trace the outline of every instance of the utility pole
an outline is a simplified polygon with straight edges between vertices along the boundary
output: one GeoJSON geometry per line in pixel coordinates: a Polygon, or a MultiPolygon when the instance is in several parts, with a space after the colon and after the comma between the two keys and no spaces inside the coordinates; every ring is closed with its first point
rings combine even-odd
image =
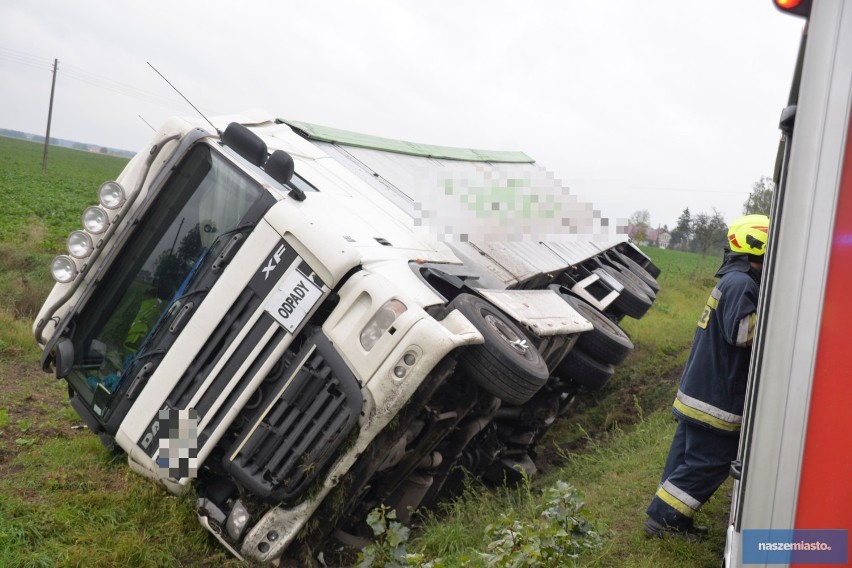
{"type": "Polygon", "coordinates": [[[58,59],[54,59],[53,74],[51,89],[47,126],[47,130],[45,138],[44,150],[42,168],[42,174],[45,174],[47,169],[47,160],[50,135],[50,130],[55,87],[56,76],[58,67],[58,59]]]}

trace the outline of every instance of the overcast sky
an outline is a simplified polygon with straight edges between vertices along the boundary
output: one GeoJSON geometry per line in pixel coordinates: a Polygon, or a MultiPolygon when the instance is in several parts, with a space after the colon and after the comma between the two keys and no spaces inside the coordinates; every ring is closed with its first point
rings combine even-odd
{"type": "Polygon", "coordinates": [[[803,20],[779,13],[769,0],[549,0],[535,1],[469,0],[265,0],[238,2],[184,0],[133,2],[114,0],[0,0],[0,127],[43,134],[46,127],[53,59],[59,59],[51,136],[136,151],[143,147],[153,133],[146,122],[156,127],[168,116],[194,113],[145,62],[151,62],[205,114],[218,115],[259,107],[277,116],[410,141],[464,147],[524,151],[552,172],[580,198],[593,202],[605,217],[622,218],[647,208],[653,225],[673,225],[685,206],[693,213],[720,211],[729,222],[739,215],[753,183],[773,171],[778,139],[778,117],[787,100],[803,20]]]}

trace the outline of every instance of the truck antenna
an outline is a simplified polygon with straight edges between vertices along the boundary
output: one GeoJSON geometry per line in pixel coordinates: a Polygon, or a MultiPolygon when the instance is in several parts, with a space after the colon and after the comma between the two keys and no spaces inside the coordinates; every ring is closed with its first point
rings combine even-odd
{"type": "Polygon", "coordinates": [[[222,132],[194,105],[167,79],[149,62],[146,62],[160,77],[182,97],[197,113],[213,127],[217,134],[221,136],[222,132]]]}
{"type": "Polygon", "coordinates": [[[138,117],[150,128],[155,132],[156,132],[156,129],[147,121],[143,118],[141,114],[139,114],[138,117]]]}

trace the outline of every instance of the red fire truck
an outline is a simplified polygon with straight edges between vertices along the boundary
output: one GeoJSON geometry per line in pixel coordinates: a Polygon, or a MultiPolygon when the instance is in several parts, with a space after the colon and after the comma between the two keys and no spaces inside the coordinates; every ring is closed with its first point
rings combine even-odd
{"type": "Polygon", "coordinates": [[[775,551],[787,550],[780,562],[791,565],[848,564],[848,529],[852,524],[852,418],[852,367],[846,358],[852,351],[846,320],[852,311],[852,156],[850,112],[852,97],[852,2],[841,0],[774,0],[778,8],[803,18],[804,32],[788,106],[781,114],[782,140],[776,174],[777,188],[771,216],[770,243],[759,312],[759,329],[754,348],[738,460],[731,466],[735,484],[724,566],[779,565],[775,551]],[[815,546],[827,551],[828,556],[796,554],[815,546]],[[835,543],[808,541],[823,533],[833,535],[835,543]]]}

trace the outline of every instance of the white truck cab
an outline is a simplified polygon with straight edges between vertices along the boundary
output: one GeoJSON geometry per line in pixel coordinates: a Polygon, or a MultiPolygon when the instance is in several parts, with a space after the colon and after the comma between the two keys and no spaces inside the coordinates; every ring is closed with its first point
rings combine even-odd
{"type": "Polygon", "coordinates": [[[199,521],[238,557],[273,562],[289,548],[310,550],[331,536],[358,545],[367,511],[383,503],[395,508],[402,518],[461,487],[460,468],[497,481],[536,471],[530,454],[544,430],[568,410],[578,387],[600,388],[633,346],[617,323],[623,316],[640,317],[654,301],[657,267],[586,204],[581,204],[523,153],[478,151],[406,143],[279,119],[255,112],[203,122],[171,118],[116,179],[101,186],[98,204],[83,212],[83,228],[70,234],[67,254],[56,257],[51,268],[57,283],[34,322],[34,335],[43,349],[42,366],[68,382],[71,405],[109,449],[127,454],[130,467],[176,493],[195,489],[199,521]],[[515,236],[536,227],[536,240],[515,236]]]}

